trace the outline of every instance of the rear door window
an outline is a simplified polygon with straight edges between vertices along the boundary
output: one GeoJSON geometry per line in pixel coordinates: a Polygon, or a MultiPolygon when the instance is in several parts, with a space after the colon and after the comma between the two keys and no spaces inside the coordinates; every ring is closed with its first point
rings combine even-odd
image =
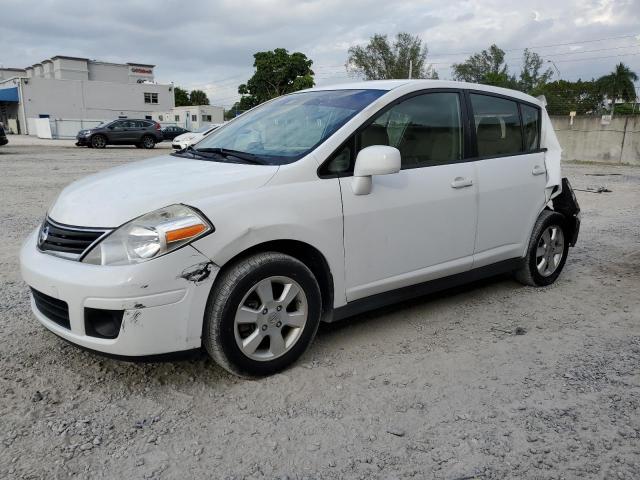
{"type": "Polygon", "coordinates": [[[478,157],[489,157],[523,153],[522,131],[517,102],[492,96],[477,94],[470,94],[473,111],[477,143],[478,157]]]}

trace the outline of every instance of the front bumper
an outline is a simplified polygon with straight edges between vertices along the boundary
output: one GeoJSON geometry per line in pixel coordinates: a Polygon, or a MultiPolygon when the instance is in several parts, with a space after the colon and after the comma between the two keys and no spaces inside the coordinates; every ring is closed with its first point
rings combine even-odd
{"type": "Polygon", "coordinates": [[[210,289],[219,268],[193,247],[187,246],[159,258],[135,265],[119,266],[96,266],[57,257],[40,252],[36,247],[37,231],[29,236],[20,253],[21,272],[24,280],[32,288],[49,296],[67,302],[70,328],[66,328],[53,321],[37,308],[32,296],[31,304],[34,315],[48,329],[71,342],[87,348],[115,355],[138,356],[161,354],[198,348],[201,344],[201,337],[203,317],[210,289]],[[115,310],[123,310],[123,320],[117,337],[112,339],[100,338],[88,334],[85,325],[85,308],[115,310]]]}
{"type": "Polygon", "coordinates": [[[87,136],[77,136],[76,139],[76,146],[85,146],[89,144],[89,137],[87,136]]]}

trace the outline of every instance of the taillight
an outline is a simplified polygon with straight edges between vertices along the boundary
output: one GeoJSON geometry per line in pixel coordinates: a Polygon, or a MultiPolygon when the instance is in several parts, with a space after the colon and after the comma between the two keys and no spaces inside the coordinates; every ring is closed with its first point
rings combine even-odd
{"type": "Polygon", "coordinates": [[[157,130],[161,130],[161,126],[158,122],[154,122],[155,124],[155,129],[157,130]]]}

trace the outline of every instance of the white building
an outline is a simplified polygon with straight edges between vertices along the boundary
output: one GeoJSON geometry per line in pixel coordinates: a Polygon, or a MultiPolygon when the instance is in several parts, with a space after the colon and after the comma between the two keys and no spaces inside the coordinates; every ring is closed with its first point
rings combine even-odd
{"type": "Polygon", "coordinates": [[[174,107],[169,111],[159,112],[152,114],[152,119],[157,121],[163,125],[177,125],[192,131],[196,130],[205,124],[214,124],[223,123],[224,119],[224,107],[208,105],[199,105],[197,106],[190,106],[174,107]]]}
{"type": "Polygon", "coordinates": [[[52,124],[52,131],[68,131],[64,136],[69,136],[68,132],[77,131],[78,124],[108,120],[120,117],[153,119],[153,113],[170,111],[174,105],[173,85],[162,85],[154,82],[154,65],[131,63],[119,64],[65,56],[56,56],[24,69],[0,69],[0,119],[12,132],[34,134],[36,119],[49,118],[52,124]]]}

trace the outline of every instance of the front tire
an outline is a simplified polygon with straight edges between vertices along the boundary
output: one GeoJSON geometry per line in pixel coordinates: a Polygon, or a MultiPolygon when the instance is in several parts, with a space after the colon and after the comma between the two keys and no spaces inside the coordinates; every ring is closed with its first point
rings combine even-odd
{"type": "Polygon", "coordinates": [[[91,139],[91,147],[96,148],[105,148],[107,144],[107,140],[105,136],[103,135],[94,135],[91,139]]]}
{"type": "Polygon", "coordinates": [[[569,239],[567,232],[565,218],[562,214],[549,210],[544,210],[540,215],[534,227],[525,259],[525,263],[521,269],[515,272],[515,278],[522,284],[532,286],[546,286],[554,283],[560,274],[566,261],[569,245],[569,239]]]}
{"type": "Polygon", "coordinates": [[[240,260],[221,274],[210,294],[204,318],[203,343],[207,351],[216,363],[233,374],[246,377],[258,377],[273,374],[289,366],[299,358],[314,338],[318,328],[322,307],[321,294],[316,278],[305,264],[290,256],[276,252],[263,252],[240,260]]]}

